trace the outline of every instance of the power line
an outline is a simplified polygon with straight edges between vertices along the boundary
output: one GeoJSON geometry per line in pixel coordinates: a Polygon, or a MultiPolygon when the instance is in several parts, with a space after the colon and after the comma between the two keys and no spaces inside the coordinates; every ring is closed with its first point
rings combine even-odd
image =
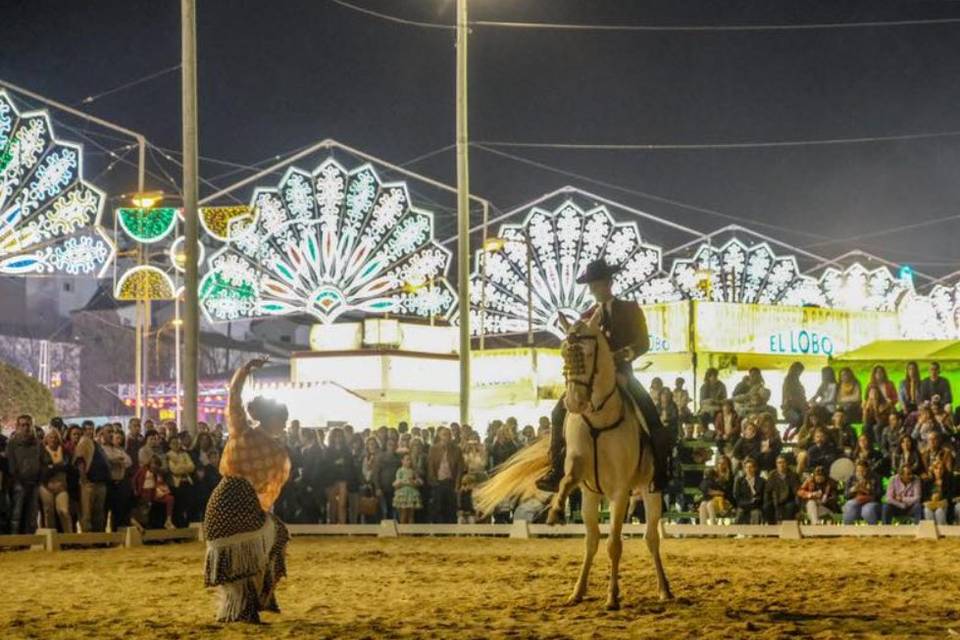
{"type": "Polygon", "coordinates": [[[960,219],[960,214],[955,214],[945,217],[908,224],[843,238],[826,240],[808,245],[805,248],[809,249],[832,244],[840,244],[848,242],[859,241],[865,239],[879,237],[903,231],[908,231],[924,227],[960,219]]]}
{"type": "Polygon", "coordinates": [[[715,216],[749,225],[769,228],[797,235],[823,240],[831,239],[827,236],[754,220],[695,205],[633,189],[573,172],[561,169],[520,156],[515,155],[476,143],[471,143],[471,146],[509,159],[548,171],[566,176],[647,199],[705,214],[715,216]]]}
{"type": "Polygon", "coordinates": [[[491,147],[579,150],[633,151],[730,149],[744,149],[838,145],[900,141],[960,136],[960,130],[939,132],[930,132],[881,136],[796,140],[723,143],[631,144],[557,143],[513,141],[483,141],[475,143],[491,147]]]}
{"type": "MultiPolygon", "coordinates": [[[[827,23],[732,25],[628,25],[493,21],[470,21],[468,26],[507,29],[561,30],[572,31],[671,32],[742,32],[765,31],[816,30],[862,28],[881,28],[911,26],[922,26],[960,23],[960,17],[943,18],[827,23]]],[[[380,12],[342,0],[330,0],[336,4],[348,9],[397,24],[425,28],[447,30],[456,30],[455,25],[414,20],[380,12]]]]}
{"type": "Polygon", "coordinates": [[[180,64],[155,72],[118,86],[100,93],[88,96],[75,104],[75,106],[90,104],[102,97],[116,93],[167,74],[180,69],[180,64]]]}

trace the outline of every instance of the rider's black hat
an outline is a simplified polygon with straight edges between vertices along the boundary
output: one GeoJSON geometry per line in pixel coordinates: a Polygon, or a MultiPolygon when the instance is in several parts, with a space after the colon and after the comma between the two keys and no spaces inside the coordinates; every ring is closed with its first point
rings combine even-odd
{"type": "Polygon", "coordinates": [[[609,279],[620,270],[620,266],[610,265],[603,258],[590,262],[584,272],[577,277],[576,282],[579,284],[585,284],[596,281],[609,279]]]}

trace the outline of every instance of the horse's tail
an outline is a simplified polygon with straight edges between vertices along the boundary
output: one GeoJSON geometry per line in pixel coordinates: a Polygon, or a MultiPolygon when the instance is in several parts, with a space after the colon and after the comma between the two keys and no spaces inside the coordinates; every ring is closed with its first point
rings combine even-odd
{"type": "Polygon", "coordinates": [[[521,450],[496,469],[492,478],[475,489],[472,495],[475,508],[482,514],[491,514],[499,504],[509,499],[525,500],[534,496],[538,493],[536,482],[547,473],[550,467],[550,460],[548,454],[550,442],[549,437],[542,437],[531,445],[521,450]]]}

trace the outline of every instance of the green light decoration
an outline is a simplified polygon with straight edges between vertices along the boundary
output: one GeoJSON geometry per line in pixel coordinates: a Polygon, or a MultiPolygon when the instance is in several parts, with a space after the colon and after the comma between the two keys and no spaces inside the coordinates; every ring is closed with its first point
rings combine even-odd
{"type": "Polygon", "coordinates": [[[130,208],[119,208],[117,212],[119,223],[127,235],[136,242],[147,244],[158,242],[167,237],[174,228],[178,210],[174,208],[152,208],[148,209],[130,208]]]}

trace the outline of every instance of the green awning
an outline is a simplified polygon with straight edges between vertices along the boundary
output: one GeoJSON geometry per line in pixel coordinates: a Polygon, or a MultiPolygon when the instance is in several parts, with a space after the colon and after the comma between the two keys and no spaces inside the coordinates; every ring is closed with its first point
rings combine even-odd
{"type": "Polygon", "coordinates": [[[833,358],[833,362],[862,362],[917,361],[960,359],[960,342],[949,340],[879,340],[833,358]]]}

